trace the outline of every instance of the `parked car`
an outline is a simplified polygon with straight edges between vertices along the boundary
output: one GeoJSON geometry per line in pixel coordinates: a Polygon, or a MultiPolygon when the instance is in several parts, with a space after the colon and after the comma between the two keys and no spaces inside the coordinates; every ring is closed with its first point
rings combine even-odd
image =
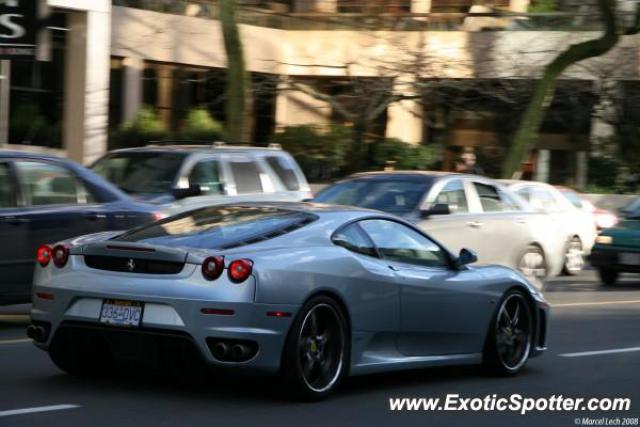
{"type": "Polygon", "coordinates": [[[349,205],[381,210],[398,215],[414,223],[454,251],[467,247],[477,251],[480,263],[496,263],[518,269],[540,288],[544,277],[561,272],[564,243],[552,229],[546,226],[548,220],[545,214],[533,212],[521,198],[505,189],[502,185],[491,179],[472,175],[432,172],[373,172],[354,175],[325,188],[315,197],[314,202],[349,205]]]}
{"type": "Polygon", "coordinates": [[[585,266],[585,256],[589,254],[598,233],[591,213],[577,208],[557,189],[547,183],[528,181],[503,180],[510,190],[515,192],[529,202],[533,208],[550,215],[550,223],[565,237],[565,249],[562,254],[563,274],[572,275],[579,273],[585,266]]]}
{"type": "Polygon", "coordinates": [[[196,374],[210,365],[245,372],[282,373],[284,386],[297,398],[319,399],[332,392],[345,376],[433,366],[482,363],[499,375],[514,375],[523,369],[528,359],[545,351],[549,306],[540,293],[520,274],[503,266],[470,267],[476,256],[466,249],[456,256],[403,219],[377,211],[300,203],[259,203],[200,208],[121,234],[91,236],[55,245],[37,265],[32,322],[27,332],[61,370],[73,373],[109,372],[122,363],[133,362],[165,372],[196,374]]]}
{"type": "Polygon", "coordinates": [[[126,229],[149,222],[159,218],[154,207],[142,204],[131,199],[115,187],[81,166],[69,161],[50,156],[0,150],[0,239],[3,243],[0,248],[0,304],[24,303],[29,301],[34,268],[33,257],[39,245],[93,232],[126,229]]]}
{"type": "Polygon", "coordinates": [[[590,258],[591,264],[598,269],[601,280],[606,285],[615,285],[621,273],[640,273],[640,205],[634,210],[627,210],[627,217],[614,227],[603,230],[596,238],[596,243],[592,250],[590,258]]]}
{"type": "Polygon", "coordinates": [[[311,191],[304,175],[293,157],[276,146],[264,148],[225,145],[219,143],[212,145],[173,145],[166,144],[112,151],[101,158],[91,166],[92,170],[113,183],[129,195],[151,203],[165,205],[164,211],[169,215],[200,207],[232,202],[255,201],[300,201],[311,197],[311,191]]]}
{"type": "Polygon", "coordinates": [[[556,188],[574,207],[591,215],[597,231],[615,226],[618,222],[618,218],[616,214],[608,210],[597,207],[583,196],[577,192],[569,188],[561,186],[556,186],[556,188]]]}

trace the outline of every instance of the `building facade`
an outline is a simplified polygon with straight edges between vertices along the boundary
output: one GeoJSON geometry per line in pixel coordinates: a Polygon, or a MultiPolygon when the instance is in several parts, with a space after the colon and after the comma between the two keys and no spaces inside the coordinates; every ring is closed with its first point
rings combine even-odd
{"type": "MultiPolygon", "coordinates": [[[[263,141],[286,126],[309,123],[317,125],[349,121],[339,115],[331,98],[356,86],[389,94],[374,118],[373,133],[417,144],[441,143],[450,148],[444,167],[449,167],[457,148],[472,147],[498,159],[504,151],[519,109],[546,63],[570,44],[598,36],[598,23],[591,12],[568,13],[564,18],[526,16],[528,0],[497,0],[483,5],[461,0],[391,0],[383,1],[293,0],[244,2],[238,13],[247,66],[255,89],[261,94],[254,99],[254,140],[263,141]]],[[[169,129],[176,132],[190,109],[203,105],[218,120],[224,120],[224,84],[226,60],[215,2],[178,0],[47,0],[52,9],[52,53],[50,62],[15,62],[3,65],[3,84],[8,95],[8,131],[3,146],[24,149],[50,150],[87,164],[108,150],[110,132],[134,118],[144,105],[152,106],[169,129]]],[[[586,161],[591,142],[606,126],[597,122],[598,101],[594,99],[594,88],[612,80],[632,84],[640,79],[640,45],[638,36],[627,36],[606,56],[570,68],[559,87],[572,102],[553,105],[550,117],[544,124],[534,160],[539,178],[582,186],[586,178],[586,161]]],[[[362,108],[357,98],[348,108],[362,108]]]]}

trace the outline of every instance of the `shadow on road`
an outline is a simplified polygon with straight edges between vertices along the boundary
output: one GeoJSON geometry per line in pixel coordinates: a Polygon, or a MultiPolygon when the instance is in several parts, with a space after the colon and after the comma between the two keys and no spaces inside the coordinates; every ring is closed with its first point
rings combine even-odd
{"type": "MultiPolygon", "coordinates": [[[[270,404],[279,403],[296,403],[282,386],[281,380],[276,376],[251,376],[226,373],[212,373],[204,376],[195,384],[172,378],[166,378],[146,373],[132,373],[128,372],[106,377],[86,377],[64,374],[42,377],[35,386],[42,390],[49,390],[68,395],[82,393],[90,382],[92,390],[100,396],[119,393],[124,388],[131,394],[143,396],[147,399],[180,399],[201,401],[236,402],[240,399],[244,403],[270,404]]],[[[348,378],[340,388],[334,398],[358,397],[375,391],[383,394],[387,391],[397,393],[399,388],[411,388],[435,383],[444,387],[453,382],[464,380],[475,382],[491,380],[496,381],[510,381],[489,375],[478,366],[462,366],[458,367],[442,367],[368,375],[359,377],[348,378]]],[[[538,374],[535,368],[528,367],[518,377],[525,377],[538,374]]]]}

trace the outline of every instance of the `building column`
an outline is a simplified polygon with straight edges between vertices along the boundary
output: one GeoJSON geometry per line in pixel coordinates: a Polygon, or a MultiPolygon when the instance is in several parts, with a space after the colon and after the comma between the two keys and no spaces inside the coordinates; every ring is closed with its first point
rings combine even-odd
{"type": "Polygon", "coordinates": [[[122,114],[123,123],[134,120],[143,103],[143,79],[144,61],[140,58],[128,57],[123,59],[123,83],[122,92],[123,108],[122,114]]]}
{"type": "Polygon", "coordinates": [[[519,13],[526,13],[528,10],[530,2],[530,0],[510,0],[509,5],[509,10],[510,12],[519,13]]]}
{"type": "Polygon", "coordinates": [[[66,50],[64,119],[63,138],[68,157],[83,164],[91,162],[107,151],[110,55],[111,13],[107,11],[73,11],[68,14],[69,29],[66,50]]]}
{"type": "Polygon", "coordinates": [[[431,0],[412,0],[411,3],[411,13],[418,14],[426,13],[430,13],[431,11],[431,0]]]}
{"type": "Polygon", "coordinates": [[[300,91],[290,89],[284,78],[281,77],[277,91],[275,114],[276,130],[280,130],[287,126],[308,124],[321,126],[328,125],[331,121],[331,106],[326,102],[300,91]]]}
{"type": "Polygon", "coordinates": [[[587,151],[576,151],[576,169],[575,184],[578,189],[583,189],[587,186],[588,168],[588,155],[587,151]]]}
{"type": "MultiPolygon", "coordinates": [[[[420,102],[412,99],[399,101],[389,105],[387,112],[387,117],[386,138],[395,138],[413,144],[421,144],[423,140],[423,129],[424,127],[422,106],[420,102]]],[[[400,77],[394,83],[393,92],[409,96],[415,94],[415,89],[412,80],[414,76],[400,77]]]]}
{"type": "Polygon", "coordinates": [[[548,182],[549,178],[549,171],[551,158],[551,154],[550,150],[544,149],[540,149],[538,153],[536,166],[535,171],[535,176],[534,180],[541,182],[548,182]]]}
{"type": "Polygon", "coordinates": [[[0,148],[4,145],[9,144],[9,123],[10,117],[9,113],[10,107],[11,65],[9,60],[0,60],[0,148]]]}

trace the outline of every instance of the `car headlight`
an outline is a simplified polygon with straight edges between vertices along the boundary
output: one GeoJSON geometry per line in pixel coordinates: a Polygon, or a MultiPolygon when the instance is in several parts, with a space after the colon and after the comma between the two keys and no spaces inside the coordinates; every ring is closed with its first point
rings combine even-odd
{"type": "Polygon", "coordinates": [[[613,243],[613,237],[611,236],[604,235],[600,235],[596,237],[596,243],[601,244],[607,245],[613,243]]]}

